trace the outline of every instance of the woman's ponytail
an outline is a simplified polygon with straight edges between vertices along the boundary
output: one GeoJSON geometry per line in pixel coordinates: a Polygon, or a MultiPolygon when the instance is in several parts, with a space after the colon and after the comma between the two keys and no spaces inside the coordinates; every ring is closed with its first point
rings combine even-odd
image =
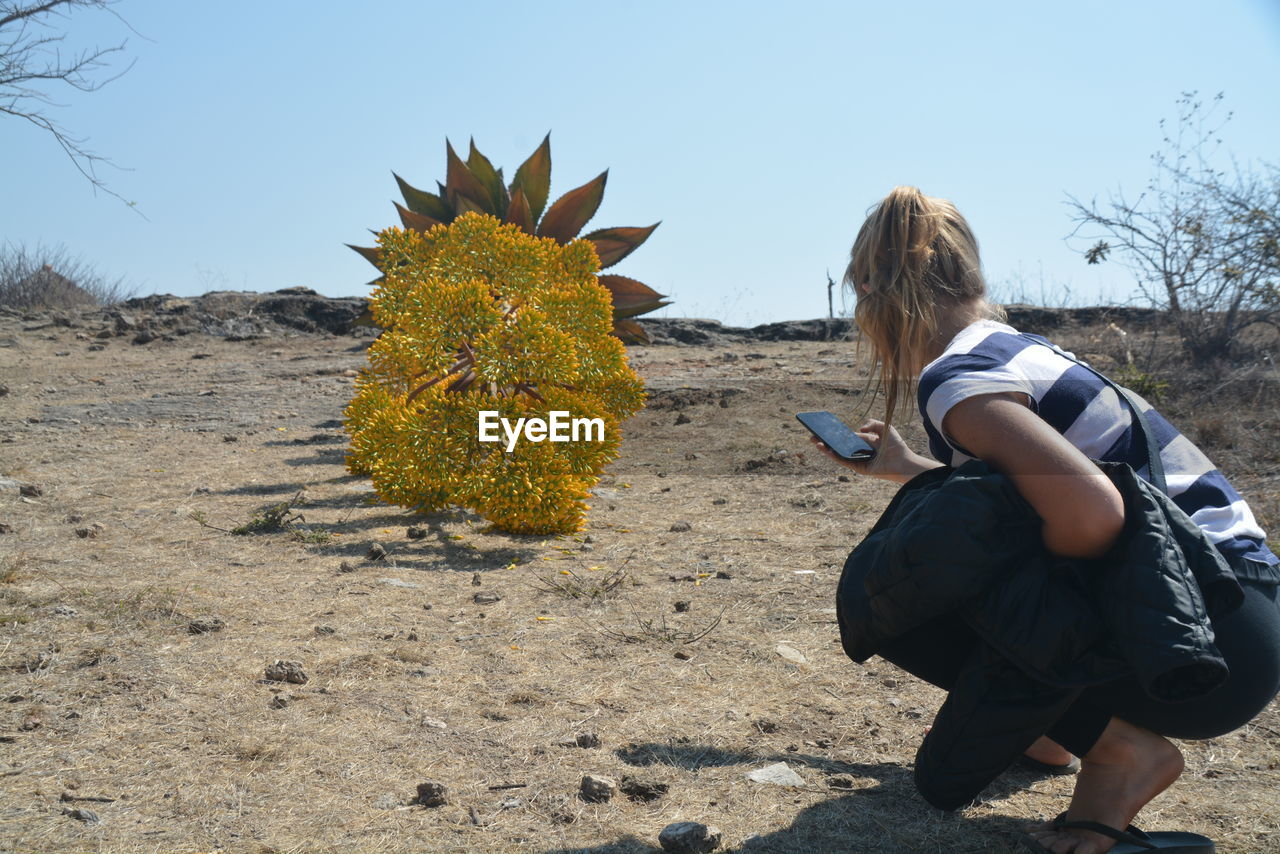
{"type": "MultiPolygon", "coordinates": [[[[977,243],[968,224],[949,201],[924,195],[917,187],[897,186],[871,210],[854,243],[844,282],[856,291],[855,319],[872,346],[872,370],[879,366],[878,386],[886,398],[885,422],[890,424],[897,409],[910,398],[921,354],[938,333],[937,310],[976,298],[985,298],[985,285],[981,273],[977,243]]],[[[988,312],[997,316],[998,308],[988,312]]]]}

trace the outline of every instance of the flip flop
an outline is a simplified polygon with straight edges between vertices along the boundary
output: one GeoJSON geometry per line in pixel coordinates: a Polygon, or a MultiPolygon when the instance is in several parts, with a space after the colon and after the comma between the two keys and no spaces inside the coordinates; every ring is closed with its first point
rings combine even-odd
{"type": "Polygon", "coordinates": [[[1013,764],[1020,769],[1054,776],[1066,776],[1078,773],[1081,767],[1081,762],[1079,758],[1073,756],[1070,762],[1063,764],[1044,763],[1023,754],[1013,764]]]}
{"type": "MultiPolygon", "coordinates": [[[[1050,825],[1055,829],[1078,829],[1091,831],[1115,839],[1117,843],[1107,854],[1141,854],[1148,851],[1158,851],[1164,854],[1214,854],[1215,846],[1211,840],[1201,835],[1187,832],[1165,831],[1145,833],[1131,824],[1124,832],[1097,822],[1084,820],[1068,821],[1061,816],[1050,825]]],[[[1022,835],[1019,841],[1030,850],[1043,853],[1050,851],[1029,836],[1022,835]]]]}

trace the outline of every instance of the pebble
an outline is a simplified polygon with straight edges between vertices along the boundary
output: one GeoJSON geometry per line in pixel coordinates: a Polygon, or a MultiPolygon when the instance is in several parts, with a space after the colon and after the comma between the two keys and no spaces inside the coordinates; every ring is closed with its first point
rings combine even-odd
{"type": "Polygon", "coordinates": [[[784,659],[792,663],[799,665],[803,665],[808,663],[804,655],[794,648],[786,644],[778,644],[775,648],[775,653],[784,659]]]}
{"type": "Polygon", "coordinates": [[[439,807],[448,803],[448,789],[444,784],[429,781],[417,785],[417,795],[414,803],[429,807],[439,807]]]}
{"type": "Polygon", "coordinates": [[[276,660],[265,669],[264,675],[267,680],[272,681],[286,682],[294,684],[305,684],[309,678],[303,670],[300,662],[288,660],[276,660]]]}
{"type": "Polygon", "coordinates": [[[378,542],[374,542],[370,546],[367,554],[367,558],[372,561],[381,560],[387,556],[387,552],[384,546],[378,542]]]}
{"type": "Polygon", "coordinates": [[[692,530],[691,524],[687,521],[680,520],[672,524],[669,529],[670,532],[688,532],[692,530]]]}
{"type": "Polygon", "coordinates": [[[192,619],[186,628],[189,634],[201,634],[212,633],[220,631],[225,627],[225,623],[221,618],[214,616],[203,616],[192,619]]]}
{"type": "Polygon", "coordinates": [[[474,595],[473,600],[476,604],[485,605],[494,604],[502,600],[501,594],[493,593],[478,593],[474,595]]]}
{"type": "Polygon", "coordinates": [[[407,529],[406,534],[409,539],[415,540],[424,539],[427,535],[427,528],[416,526],[412,526],[407,529]]]}
{"type": "Polygon", "coordinates": [[[585,775],[582,779],[580,786],[580,792],[583,799],[592,802],[604,802],[609,800],[618,792],[618,783],[610,777],[594,775],[585,775]]]}
{"type": "Polygon", "coordinates": [[[722,842],[722,834],[719,829],[696,822],[682,821],[667,825],[659,834],[659,843],[664,851],[674,854],[707,854],[716,850],[722,842]]]}
{"type": "Polygon", "coordinates": [[[784,762],[780,762],[756,770],[747,774],[747,779],[754,782],[777,785],[801,787],[805,785],[805,780],[801,777],[784,762]]]}

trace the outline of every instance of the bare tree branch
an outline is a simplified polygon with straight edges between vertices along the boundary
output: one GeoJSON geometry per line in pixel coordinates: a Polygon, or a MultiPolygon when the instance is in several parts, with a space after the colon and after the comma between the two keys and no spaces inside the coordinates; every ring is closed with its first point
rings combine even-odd
{"type": "Polygon", "coordinates": [[[117,0],[0,0],[0,114],[25,120],[50,135],[92,187],[116,198],[136,211],[135,205],[110,188],[98,174],[99,166],[120,167],[109,159],[89,149],[84,138],[72,136],[45,108],[65,106],[54,100],[46,85],[62,84],[82,92],[92,92],[119,78],[132,67],[132,62],[116,74],[104,75],[104,69],[109,68],[114,54],[124,52],[127,42],[104,48],[95,46],[65,56],[60,48],[67,35],[53,31],[53,18],[68,19],[71,13],[83,9],[106,11],[123,21],[111,7],[117,0]]]}
{"type": "Polygon", "coordinates": [[[1233,162],[1232,173],[1213,167],[1213,155],[1222,143],[1218,133],[1232,117],[1215,115],[1223,96],[1217,95],[1208,106],[1189,91],[1179,98],[1176,128],[1162,126],[1164,148],[1151,156],[1156,170],[1145,191],[1131,204],[1119,191],[1101,206],[1095,197],[1087,205],[1074,196],[1066,196],[1075,225],[1067,240],[1088,240],[1090,244],[1083,252],[1088,263],[1100,263],[1110,255],[1134,273],[1139,291],[1155,306],[1168,310],[1187,348],[1199,359],[1230,354],[1238,345],[1238,332],[1280,316],[1280,166],[1264,164],[1261,173],[1233,162]]]}

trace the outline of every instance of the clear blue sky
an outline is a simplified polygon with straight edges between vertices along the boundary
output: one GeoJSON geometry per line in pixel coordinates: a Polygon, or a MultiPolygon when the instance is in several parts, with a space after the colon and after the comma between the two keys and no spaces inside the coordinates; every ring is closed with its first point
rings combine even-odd
{"type": "Polygon", "coordinates": [[[342,244],[371,242],[370,230],[395,223],[392,170],[425,189],[444,177],[446,136],[463,149],[470,137],[509,177],[549,130],[552,136],[552,198],[610,169],[604,202],[592,227],[664,223],[643,247],[615,268],[675,298],[659,315],[709,317],[739,325],[826,315],[825,271],[839,280],[853,236],[869,205],[899,182],[954,200],[978,233],[988,280],[998,285],[1021,273],[1031,294],[1066,283],[1079,303],[1126,298],[1132,289],[1121,266],[1088,267],[1062,240],[1071,227],[1063,198],[1142,188],[1160,137],[1158,125],[1182,90],[1223,91],[1235,117],[1224,132],[1226,146],[1243,159],[1280,160],[1280,8],[1276,0],[1033,3],[879,2],[472,2],[190,2],[122,0],[115,8],[141,38],[108,14],[78,13],[66,21],[70,45],[127,43],[133,69],[96,93],[51,92],[64,106],[50,113],[89,147],[132,171],[102,170],[110,186],[145,212],[145,220],[105,193],[96,195],[50,138],[16,119],[0,116],[0,242],[60,244],[112,277],[125,276],[141,293],[197,294],[209,289],[270,290],[303,284],[329,295],[365,294],[375,271],[342,244]]]}

